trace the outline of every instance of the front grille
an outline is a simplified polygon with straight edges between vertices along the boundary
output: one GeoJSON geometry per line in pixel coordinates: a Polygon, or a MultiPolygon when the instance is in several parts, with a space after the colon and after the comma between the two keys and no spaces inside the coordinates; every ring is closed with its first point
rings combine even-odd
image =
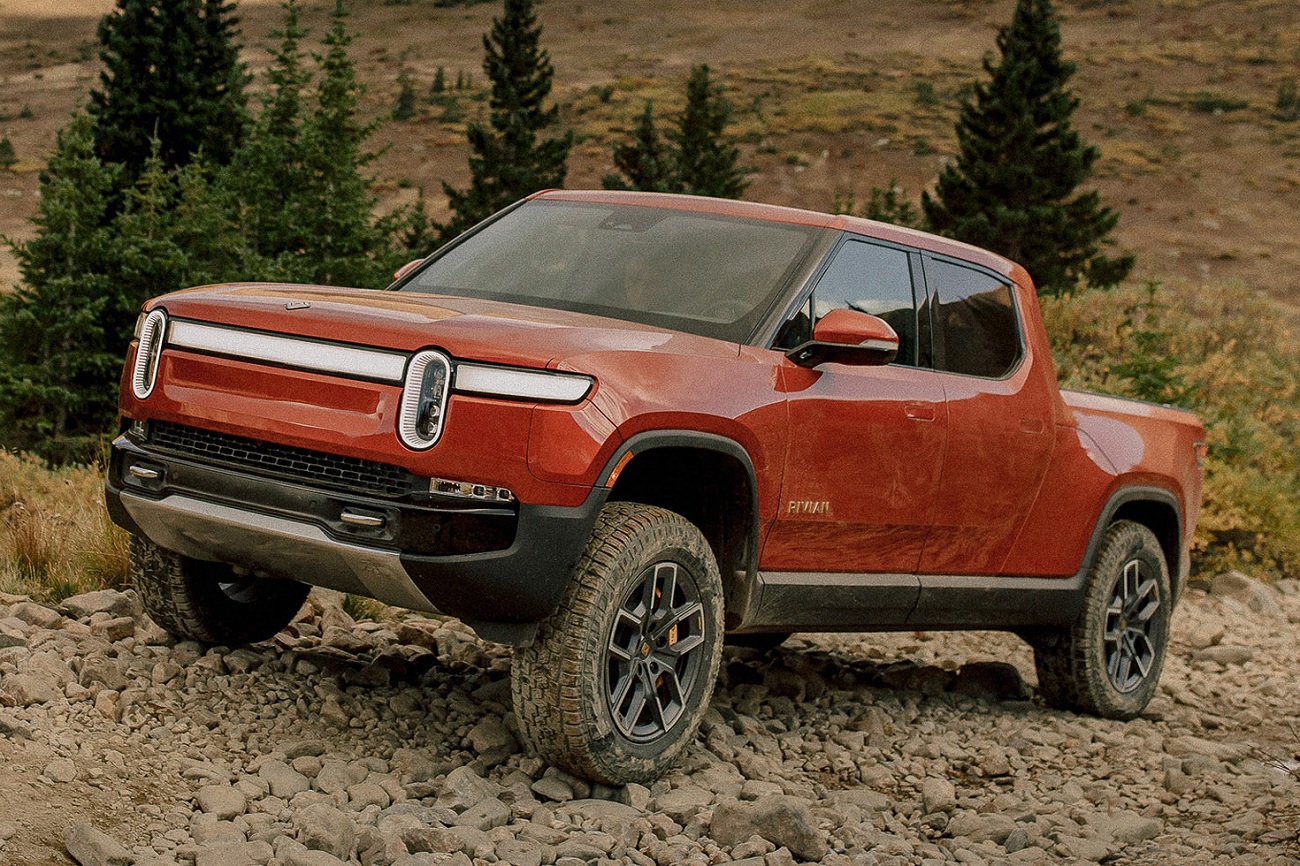
{"type": "Polygon", "coordinates": [[[388,497],[399,497],[412,492],[412,475],[402,468],[374,461],[347,457],[270,443],[167,422],[153,422],[149,428],[149,442],[159,449],[186,455],[209,464],[254,471],[260,474],[282,478],[303,485],[339,491],[388,497]]]}

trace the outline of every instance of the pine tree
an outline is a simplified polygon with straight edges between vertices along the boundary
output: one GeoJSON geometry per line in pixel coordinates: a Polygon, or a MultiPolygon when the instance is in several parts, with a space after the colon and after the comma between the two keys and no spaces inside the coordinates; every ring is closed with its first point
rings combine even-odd
{"type": "Polygon", "coordinates": [[[483,37],[485,56],[483,67],[491,83],[489,128],[471,123],[466,132],[472,152],[470,159],[471,183],[467,190],[459,191],[443,183],[454,216],[442,229],[443,238],[448,240],[503,207],[540,189],[562,186],[567,173],[566,160],[573,141],[572,131],[539,141],[539,136],[559,123],[558,107],[542,107],[551,90],[553,71],[548,52],[540,47],[541,26],[537,23],[532,0],[505,0],[504,14],[483,37]]]}
{"type": "Polygon", "coordinates": [[[35,218],[36,238],[11,245],[24,280],[13,293],[0,293],[0,442],[6,447],[38,451],[54,462],[86,458],[97,434],[111,421],[116,404],[115,383],[125,343],[118,340],[124,302],[110,274],[114,257],[112,230],[108,227],[111,202],[121,181],[121,168],[103,163],[94,152],[91,119],[80,113],[58,133],[55,149],[40,180],[41,198],[35,218]]]}
{"type": "Polygon", "coordinates": [[[17,161],[17,157],[15,148],[7,135],[0,139],[0,168],[6,169],[10,167],[17,161]]]}
{"type": "Polygon", "coordinates": [[[602,184],[607,189],[623,190],[627,189],[660,192],[680,191],[680,185],[677,177],[674,156],[668,144],[661,137],[655,124],[651,99],[647,100],[642,114],[633,133],[633,140],[629,143],[616,144],[613,148],[613,158],[616,169],[622,174],[609,173],[602,178],[602,184]]]}
{"type": "Polygon", "coordinates": [[[868,219],[910,227],[918,227],[921,222],[921,218],[914,204],[906,198],[906,191],[898,187],[897,180],[891,178],[888,188],[872,187],[869,200],[861,215],[868,219]]]}
{"type": "Polygon", "coordinates": [[[188,287],[243,277],[243,241],[223,191],[213,185],[209,170],[200,158],[179,167],[168,167],[161,158],[159,141],[154,140],[155,149],[135,184],[126,191],[121,211],[112,224],[113,260],[109,269],[120,299],[118,339],[124,347],[140,305],[152,296],[188,287]]]}
{"type": "Polygon", "coordinates": [[[348,52],[352,37],[346,29],[347,11],[341,2],[335,4],[322,55],[314,55],[319,77],[307,69],[298,0],[287,0],[283,28],[274,34],[281,40],[266,74],[268,87],[261,110],[223,183],[236,201],[249,258],[244,269],[258,278],[343,285],[379,286],[389,281],[395,257],[390,238],[397,244],[409,215],[403,211],[377,222],[372,215],[374,200],[362,170],[375,156],[364,148],[378,122],[361,122],[357,115],[362,88],[348,52]]]}
{"type": "Polygon", "coordinates": [[[711,83],[707,63],[693,67],[688,83],[686,105],[675,129],[667,133],[677,150],[678,185],[681,190],[691,194],[739,199],[747,185],[743,173],[737,166],[739,150],[725,141],[724,132],[732,117],[732,105],[722,94],[722,89],[711,83]]]}
{"type": "Polygon", "coordinates": [[[994,250],[1026,266],[1041,294],[1060,294],[1082,284],[1101,287],[1117,285],[1133,267],[1132,255],[1108,258],[1101,251],[1118,221],[1118,213],[1102,206],[1095,190],[1075,195],[1075,189],[1089,178],[1100,151],[1084,143],[1069,121],[1079,102],[1065,87],[1076,67],[1062,58],[1058,22],[1051,0],[1019,0],[1011,24],[1000,31],[996,41],[1002,60],[995,65],[991,55],[983,62],[989,81],[975,85],[973,97],[963,102],[957,128],[959,155],[940,175],[934,197],[924,193],[921,203],[931,230],[994,250]]]}
{"type": "Polygon", "coordinates": [[[364,123],[356,116],[363,87],[355,75],[354,64],[347,50],[353,38],[346,29],[347,12],[342,0],[338,0],[331,14],[331,25],[323,40],[325,54],[316,56],[320,74],[315,108],[303,124],[303,155],[308,185],[304,191],[314,202],[316,212],[304,215],[304,229],[309,239],[306,254],[299,257],[300,279],[327,284],[364,286],[379,281],[375,259],[387,251],[387,229],[373,224],[372,211],[375,201],[361,170],[377,156],[365,150],[365,142],[378,126],[376,121],[364,123]]]}
{"type": "Polygon", "coordinates": [[[416,115],[416,95],[410,74],[406,69],[402,69],[398,79],[399,91],[392,115],[393,119],[399,121],[409,120],[416,115]]]}
{"type": "Polygon", "coordinates": [[[280,40],[265,74],[267,89],[261,99],[261,112],[251,125],[247,139],[236,154],[231,169],[222,180],[238,204],[239,218],[252,260],[249,268],[264,278],[271,277],[270,263],[286,251],[299,251],[312,240],[305,235],[304,220],[314,208],[302,199],[308,180],[302,157],[302,130],[305,120],[305,92],[313,81],[300,42],[307,34],[300,24],[299,0],[287,0],[283,27],[270,35],[280,40]]]}
{"type": "Polygon", "coordinates": [[[161,141],[161,157],[168,166],[181,165],[201,150],[214,165],[229,162],[242,139],[246,116],[244,88],[248,78],[239,60],[234,5],[223,0],[117,0],[116,9],[101,20],[98,30],[103,66],[99,88],[92,91],[88,110],[95,123],[96,150],[103,160],[125,165],[130,176],[138,175],[151,152],[151,138],[161,141]]]}

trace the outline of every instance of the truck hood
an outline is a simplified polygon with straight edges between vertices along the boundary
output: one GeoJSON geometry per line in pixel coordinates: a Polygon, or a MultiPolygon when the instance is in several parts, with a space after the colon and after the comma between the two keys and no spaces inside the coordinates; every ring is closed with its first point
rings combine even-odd
{"type": "Polygon", "coordinates": [[[408,352],[437,347],[460,359],[530,367],[560,367],[578,356],[606,352],[658,352],[734,358],[740,350],[737,344],[599,316],[485,300],[374,290],[280,284],[229,284],[188,289],[160,297],[146,309],[164,308],[170,317],[348,344],[408,352]]]}

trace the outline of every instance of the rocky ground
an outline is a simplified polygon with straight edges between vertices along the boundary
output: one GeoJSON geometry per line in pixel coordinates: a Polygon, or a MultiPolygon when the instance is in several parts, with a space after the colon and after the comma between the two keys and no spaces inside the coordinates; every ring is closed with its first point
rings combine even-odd
{"type": "Polygon", "coordinates": [[[947,863],[1300,864],[1298,683],[1300,587],[1221,577],[1214,586],[1190,590],[1179,609],[1160,695],[1143,717],[1125,724],[1048,710],[1034,701],[1032,655],[1017,639],[998,634],[799,636],[773,652],[729,649],[713,710],[681,767],[650,787],[595,788],[518,751],[509,699],[510,651],[479,642],[460,624],[407,615],[390,622],[353,622],[333,598],[315,596],[293,625],[271,643],[233,650],[173,642],[140,615],[134,594],[105,592],[72,598],[56,611],[21,598],[0,596],[0,863],[162,866],[424,866],[428,864],[715,864],[943,864],[947,863]]]}

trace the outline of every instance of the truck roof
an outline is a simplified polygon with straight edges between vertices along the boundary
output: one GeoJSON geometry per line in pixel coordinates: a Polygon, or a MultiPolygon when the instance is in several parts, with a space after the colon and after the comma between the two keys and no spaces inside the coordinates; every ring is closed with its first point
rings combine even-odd
{"type": "Polygon", "coordinates": [[[849,215],[835,215],[789,207],[734,200],[679,194],[629,191],[581,190],[546,190],[534,194],[530,199],[618,204],[634,204],[642,206],[691,211],[847,231],[915,247],[979,264],[1014,280],[1013,271],[1024,272],[1017,264],[993,252],[955,240],[914,229],[849,215]]]}

